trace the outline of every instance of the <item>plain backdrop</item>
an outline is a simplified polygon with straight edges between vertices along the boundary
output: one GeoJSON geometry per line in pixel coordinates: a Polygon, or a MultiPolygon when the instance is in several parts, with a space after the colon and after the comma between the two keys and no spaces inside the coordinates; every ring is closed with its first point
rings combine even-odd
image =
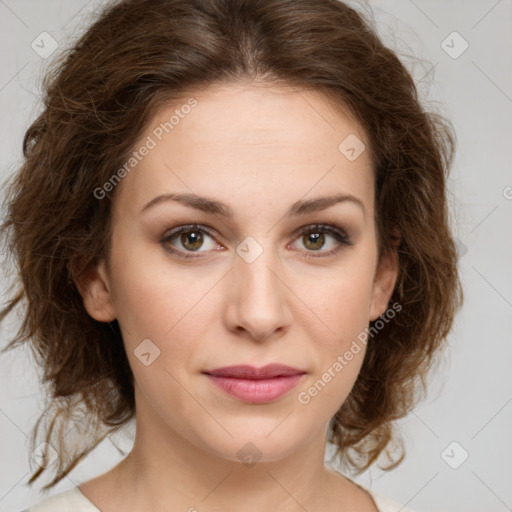
{"type": "MultiPolygon", "coordinates": [[[[457,153],[449,184],[453,221],[460,253],[459,260],[465,294],[465,304],[458,315],[443,362],[432,383],[428,397],[410,416],[401,422],[407,453],[404,463],[388,473],[372,468],[356,480],[418,512],[501,512],[512,510],[512,304],[512,229],[512,2],[508,0],[378,0],[359,4],[359,8],[375,17],[378,30],[388,45],[398,52],[415,77],[425,107],[443,114],[453,121],[458,140],[457,153]]],[[[39,110],[40,77],[48,61],[32,48],[47,32],[58,43],[58,51],[68,46],[87,23],[91,13],[105,2],[97,0],[0,0],[0,99],[1,181],[13,172],[20,161],[23,134],[39,110]]],[[[29,435],[43,403],[38,371],[25,348],[0,356],[0,511],[17,512],[45,497],[38,491],[47,480],[41,478],[30,488],[26,483],[35,466],[29,450],[29,435]]],[[[50,492],[60,492],[109,469],[123,457],[108,439],[50,492]]],[[[16,327],[14,317],[0,331],[0,346],[4,346],[16,327]]],[[[129,449],[134,425],[125,436],[116,436],[118,446],[129,449]]],[[[2,290],[8,281],[2,276],[2,290]]]]}

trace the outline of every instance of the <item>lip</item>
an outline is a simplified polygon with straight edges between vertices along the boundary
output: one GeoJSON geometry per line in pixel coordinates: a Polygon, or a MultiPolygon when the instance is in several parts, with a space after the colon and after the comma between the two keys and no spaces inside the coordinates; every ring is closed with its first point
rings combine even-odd
{"type": "Polygon", "coordinates": [[[274,401],[287,393],[297,386],[302,377],[306,372],[302,370],[279,364],[270,364],[260,368],[253,367],[249,365],[242,365],[225,367],[203,372],[210,380],[215,385],[226,393],[245,402],[252,403],[266,403],[274,401]]]}

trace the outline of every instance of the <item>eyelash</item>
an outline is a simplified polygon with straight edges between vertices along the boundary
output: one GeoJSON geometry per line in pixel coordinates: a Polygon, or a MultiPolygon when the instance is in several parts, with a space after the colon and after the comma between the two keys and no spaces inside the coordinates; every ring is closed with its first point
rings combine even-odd
{"type": "MultiPolygon", "coordinates": [[[[316,251],[308,251],[302,256],[306,259],[311,258],[318,258],[327,257],[335,254],[341,249],[343,245],[348,246],[354,245],[347,234],[335,225],[327,224],[314,224],[305,226],[298,232],[297,236],[294,240],[308,233],[327,233],[334,237],[339,243],[338,247],[329,251],[321,252],[321,255],[310,254],[316,251]]],[[[205,233],[215,240],[213,233],[206,227],[198,224],[190,224],[178,227],[167,233],[160,241],[161,245],[166,245],[174,238],[182,233],[198,231],[205,233]]],[[[198,258],[203,257],[190,252],[186,252],[167,246],[168,251],[184,259],[198,258]]]]}

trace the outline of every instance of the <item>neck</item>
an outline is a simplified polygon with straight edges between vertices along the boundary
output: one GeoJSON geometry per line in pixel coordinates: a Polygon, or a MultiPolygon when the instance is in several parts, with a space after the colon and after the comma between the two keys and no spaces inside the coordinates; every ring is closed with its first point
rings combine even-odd
{"type": "MultiPolygon", "coordinates": [[[[191,442],[178,432],[180,428],[172,428],[143,400],[137,404],[136,431],[135,441],[131,453],[108,473],[81,485],[82,492],[99,508],[108,512],[127,508],[141,512],[152,510],[180,510],[190,512],[213,510],[255,512],[263,510],[280,510],[286,512],[309,510],[337,511],[352,509],[344,506],[362,494],[351,482],[324,465],[327,426],[310,438],[301,446],[275,460],[266,460],[255,448],[246,447],[240,454],[240,449],[247,443],[233,441],[233,460],[191,442]],[[242,456],[248,453],[262,456],[260,461],[256,455],[252,464],[242,456]]],[[[368,496],[364,496],[363,501],[369,508],[360,507],[360,510],[375,510],[368,496]]]]}
{"type": "Polygon", "coordinates": [[[123,481],[128,482],[141,502],[162,508],[163,503],[171,510],[214,510],[254,512],[264,510],[297,510],[298,503],[308,510],[319,509],[319,498],[327,495],[324,461],[325,437],[322,432],[301,450],[277,461],[255,463],[227,460],[197,447],[173,431],[167,431],[164,436],[154,435],[154,428],[150,432],[137,423],[137,432],[133,450],[123,461],[123,481]]]}
{"type": "Polygon", "coordinates": [[[212,510],[256,512],[263,510],[299,510],[303,507],[308,510],[325,508],[329,484],[332,480],[332,474],[324,465],[327,425],[303,446],[284,457],[274,461],[258,461],[260,454],[257,447],[249,446],[244,442],[233,442],[233,453],[240,455],[230,460],[192,443],[166,424],[146,403],[141,404],[144,410],[138,409],[135,441],[132,451],[118,466],[116,488],[125,487],[132,496],[130,503],[141,504],[133,510],[142,510],[155,508],[171,510],[212,510]]]}

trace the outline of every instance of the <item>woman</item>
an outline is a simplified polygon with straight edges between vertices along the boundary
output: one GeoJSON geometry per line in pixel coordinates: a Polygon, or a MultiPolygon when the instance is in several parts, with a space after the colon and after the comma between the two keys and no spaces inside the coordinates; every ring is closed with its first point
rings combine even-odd
{"type": "Polygon", "coordinates": [[[44,419],[45,452],[30,484],[51,466],[56,473],[46,490],[58,482],[103,439],[135,417],[136,435],[132,452],[110,471],[30,508],[30,512],[68,510],[112,512],[116,510],[258,510],[391,511],[405,508],[359,485],[323,463],[327,439],[335,445],[341,465],[360,472],[387,456],[389,470],[404,457],[390,448],[398,441],[392,422],[410,412],[425,376],[445,340],[461,298],[455,248],[448,225],[445,186],[454,143],[447,122],[421,109],[410,74],[357,12],[337,0],[126,0],[112,3],[47,76],[44,111],[28,130],[24,142],[25,161],[9,187],[9,213],[2,229],[18,268],[19,284],[1,318],[24,300],[24,321],[9,348],[29,342],[43,368],[52,401],[35,428],[33,444],[44,419]]]}

